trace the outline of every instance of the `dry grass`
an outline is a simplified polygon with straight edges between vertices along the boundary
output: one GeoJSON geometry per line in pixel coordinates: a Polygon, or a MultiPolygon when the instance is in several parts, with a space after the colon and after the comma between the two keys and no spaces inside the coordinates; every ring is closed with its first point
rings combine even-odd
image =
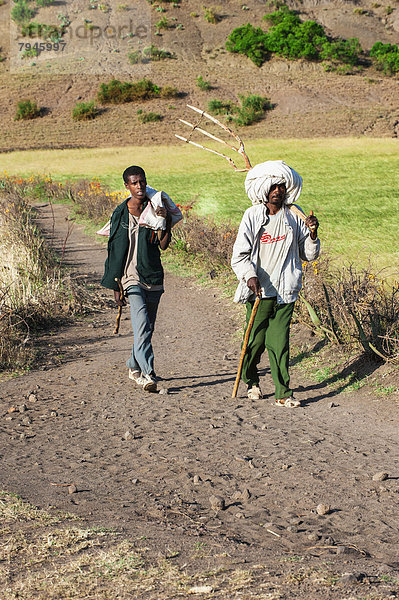
{"type": "Polygon", "coordinates": [[[0,369],[13,370],[29,366],[35,354],[32,342],[33,335],[41,329],[65,320],[73,314],[82,310],[82,289],[72,283],[69,275],[65,272],[56,256],[52,254],[46,246],[43,238],[34,221],[35,216],[22,187],[23,183],[4,177],[0,182],[1,195],[0,200],[0,369]]]}
{"type": "Polygon", "coordinates": [[[186,216],[183,222],[177,225],[173,231],[173,236],[172,249],[188,254],[193,254],[207,264],[208,267],[219,272],[228,269],[230,272],[230,260],[232,253],[233,246],[237,233],[237,228],[230,223],[226,223],[223,227],[217,224],[210,218],[200,218],[191,212],[192,205],[187,207],[183,207],[183,212],[186,216]]]}
{"type": "Polygon", "coordinates": [[[0,508],[3,519],[2,542],[0,549],[0,558],[4,566],[0,578],[3,600],[29,600],[34,597],[39,600],[84,599],[138,598],[157,599],[187,598],[188,594],[199,594],[204,597],[225,598],[237,591],[242,598],[251,598],[252,594],[243,594],[252,580],[252,572],[224,568],[220,568],[208,573],[187,574],[186,565],[181,567],[173,560],[179,556],[178,552],[168,558],[149,559],[148,549],[132,541],[122,540],[118,532],[104,529],[70,526],[71,515],[61,513],[53,514],[36,508],[15,495],[0,492],[0,508]]]}
{"type": "Polygon", "coordinates": [[[321,333],[327,335],[330,341],[348,349],[361,350],[367,354],[395,362],[399,361],[399,327],[397,317],[399,310],[399,281],[386,280],[386,272],[376,273],[369,269],[361,269],[350,266],[336,269],[330,265],[327,257],[323,256],[319,260],[304,264],[304,274],[302,296],[306,301],[297,305],[297,315],[321,333]]]}
{"type": "MultiPolygon", "coordinates": [[[[0,555],[2,566],[0,573],[0,587],[2,600],[95,600],[133,599],[138,600],[169,600],[195,598],[224,600],[234,598],[243,600],[297,598],[347,598],[339,584],[339,575],[332,567],[309,556],[286,555],[282,560],[284,565],[251,564],[245,569],[232,565],[228,554],[212,555],[212,563],[216,565],[211,571],[198,566],[197,543],[181,557],[178,551],[155,555],[153,551],[143,545],[143,540],[124,539],[118,531],[95,527],[87,527],[76,517],[59,511],[38,509],[14,494],[0,491],[0,513],[2,520],[0,555]]],[[[362,598],[382,598],[378,592],[395,591],[397,580],[382,577],[374,581],[372,595],[368,594],[370,588],[359,590],[362,598]],[[383,586],[383,590],[378,589],[377,585],[383,586]]],[[[210,554],[205,561],[208,565],[210,554]]]]}
{"type": "Polygon", "coordinates": [[[21,497],[15,494],[0,491],[0,517],[3,524],[9,524],[15,522],[34,522],[35,526],[52,525],[66,520],[75,519],[75,516],[65,513],[62,514],[57,512],[51,513],[38,509],[38,508],[23,501],[21,497]]]}

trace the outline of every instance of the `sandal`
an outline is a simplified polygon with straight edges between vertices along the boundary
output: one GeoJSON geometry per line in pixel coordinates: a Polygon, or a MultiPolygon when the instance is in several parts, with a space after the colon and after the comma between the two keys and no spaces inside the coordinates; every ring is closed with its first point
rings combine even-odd
{"type": "Polygon", "coordinates": [[[274,403],[276,407],[277,406],[284,407],[285,405],[285,403],[286,399],[275,399],[274,403]]]}
{"type": "Polygon", "coordinates": [[[301,405],[300,401],[295,399],[293,398],[295,397],[287,397],[289,398],[279,399],[275,399],[275,405],[277,406],[291,408],[300,407],[301,405]]]}
{"type": "Polygon", "coordinates": [[[262,393],[259,386],[257,385],[253,385],[252,387],[248,389],[247,396],[249,399],[254,400],[258,400],[262,398],[262,393]]]}

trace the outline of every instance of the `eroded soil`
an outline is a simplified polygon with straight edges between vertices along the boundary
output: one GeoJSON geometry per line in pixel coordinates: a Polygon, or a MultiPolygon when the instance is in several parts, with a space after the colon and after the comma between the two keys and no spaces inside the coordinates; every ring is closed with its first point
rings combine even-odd
{"type": "MultiPolygon", "coordinates": [[[[117,528],[127,538],[140,544],[143,537],[154,556],[173,554],[190,569],[209,569],[224,565],[268,565],[271,589],[258,580],[247,593],[259,597],[299,598],[394,598],[398,592],[398,501],[399,479],[398,456],[398,407],[394,397],[382,400],[368,388],[349,393],[335,391],[327,385],[311,383],[297,365],[292,370],[293,385],[304,406],[294,410],[274,408],[269,371],[264,359],[262,385],[266,397],[255,402],[246,399],[243,385],[236,399],[230,398],[240,350],[236,324],[241,314],[215,290],[199,288],[194,281],[167,275],[154,337],[157,373],[167,394],[146,394],[128,380],[125,362],[131,347],[130,324],[126,309],[118,336],[112,335],[116,312],[111,302],[111,293],[98,287],[106,252],[104,246],[86,236],[76,224],[66,246],[66,258],[75,274],[92,286],[94,315],[73,325],[43,336],[39,341],[46,360],[34,371],[1,384],[1,485],[43,509],[52,506],[75,513],[92,525],[117,528]],[[300,569],[326,569],[336,572],[338,581],[329,587],[286,578],[300,569]],[[315,508],[322,502],[331,506],[330,513],[320,517],[315,508]],[[211,507],[211,496],[223,497],[225,509],[211,507]],[[281,596],[272,596],[273,584],[286,580],[281,596]],[[384,470],[389,476],[383,481],[375,481],[372,476],[384,470]],[[77,493],[69,494],[64,484],[76,484],[77,493]],[[339,579],[344,573],[352,573],[352,579],[339,579]]],[[[62,247],[67,228],[65,207],[55,206],[55,231],[49,206],[38,207],[41,223],[57,248],[62,247]]],[[[309,349],[315,342],[295,331],[295,343],[309,349]]],[[[161,591],[152,597],[163,598],[161,591]]]]}
{"type": "MultiPolygon", "coordinates": [[[[38,57],[22,58],[24,43],[43,43],[42,39],[21,37],[8,15],[13,3],[6,0],[0,8],[0,57],[5,58],[0,64],[0,151],[53,148],[99,147],[179,143],[173,135],[178,132],[185,136],[188,132],[178,121],[178,117],[192,121],[194,115],[185,108],[188,103],[206,110],[210,100],[215,99],[237,103],[241,95],[255,94],[268,97],[274,107],[262,120],[239,131],[245,140],[267,138],[302,138],[348,136],[397,137],[399,129],[398,96],[398,76],[390,77],[370,66],[370,61],[364,58],[362,69],[347,75],[326,71],[321,63],[271,58],[259,68],[245,56],[228,53],[225,48],[226,40],[235,27],[250,23],[256,27],[268,27],[262,17],[273,9],[273,4],[250,0],[245,4],[238,0],[229,0],[212,7],[220,19],[215,25],[205,19],[203,7],[193,0],[185,0],[180,3],[150,4],[143,0],[131,4],[105,3],[109,10],[103,11],[96,7],[96,1],[76,0],[39,9],[34,21],[59,25],[62,14],[70,23],[64,37],[64,51],[42,51],[38,57]],[[135,81],[145,76],[157,85],[177,87],[180,97],[117,105],[99,105],[97,98],[100,84],[116,78],[122,81],[135,81]],[[145,64],[130,64],[128,57],[130,52],[151,46],[173,53],[174,58],[145,64]],[[73,121],[72,111],[77,102],[95,101],[102,111],[93,121],[73,121]],[[42,110],[41,117],[28,121],[14,121],[17,103],[26,98],[36,102],[42,110]],[[163,121],[143,124],[138,120],[137,109],[160,114],[163,121]],[[198,75],[211,84],[211,90],[201,91],[197,84],[198,75]],[[136,31],[138,22],[145,26],[147,33],[142,40],[136,31]],[[158,30],[157,23],[166,18],[167,28],[158,30]]],[[[358,38],[363,49],[368,51],[376,41],[397,44],[399,39],[399,7],[394,3],[370,3],[365,0],[318,2],[311,0],[287,0],[287,7],[297,11],[303,20],[316,19],[331,37],[358,38]]]]}

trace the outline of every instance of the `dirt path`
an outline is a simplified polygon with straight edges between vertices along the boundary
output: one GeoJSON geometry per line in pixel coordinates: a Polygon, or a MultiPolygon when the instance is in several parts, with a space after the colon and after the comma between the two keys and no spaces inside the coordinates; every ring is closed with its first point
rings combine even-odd
{"type": "MultiPolygon", "coordinates": [[[[252,403],[242,395],[233,401],[230,397],[238,359],[238,346],[234,308],[211,290],[199,289],[193,282],[168,275],[154,338],[157,371],[168,394],[145,394],[127,379],[125,364],[131,345],[130,323],[125,310],[119,337],[112,334],[116,310],[102,309],[92,317],[41,339],[42,348],[49,352],[46,366],[1,384],[1,483],[5,490],[16,492],[39,507],[55,506],[78,514],[92,524],[119,527],[132,541],[144,537],[156,556],[171,549],[180,551],[179,559],[194,568],[213,568],[223,564],[267,564],[272,577],[283,577],[298,565],[320,569],[326,564],[339,575],[352,572],[353,576],[320,596],[312,587],[296,586],[286,597],[321,598],[345,598],[351,595],[384,598],[392,597],[394,583],[381,584],[380,575],[390,582],[398,566],[398,407],[365,393],[337,394],[327,387],[309,384],[298,369],[293,369],[293,381],[305,406],[295,411],[272,407],[272,390],[266,368],[263,387],[267,397],[252,403]],[[209,497],[222,496],[226,510],[213,510],[209,497]],[[319,502],[331,505],[331,513],[320,517],[315,511],[319,502]],[[68,495],[66,488],[52,483],[75,483],[79,492],[68,495]],[[374,482],[373,474],[385,470],[390,478],[374,482]],[[22,412],[6,413],[10,406],[21,407],[22,412]]],[[[106,248],[83,234],[82,227],[75,225],[67,245],[66,258],[77,274],[96,286],[102,272],[106,248]]],[[[66,234],[65,207],[55,206],[55,246],[61,247],[66,234]]],[[[49,206],[40,207],[41,221],[51,238],[52,220],[49,206]]]]}

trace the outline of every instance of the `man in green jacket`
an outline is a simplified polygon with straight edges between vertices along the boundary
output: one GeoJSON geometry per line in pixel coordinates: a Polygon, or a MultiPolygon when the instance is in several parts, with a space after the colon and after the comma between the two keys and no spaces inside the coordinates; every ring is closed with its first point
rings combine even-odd
{"type": "Polygon", "coordinates": [[[126,364],[129,369],[129,377],[145,390],[155,392],[157,387],[154,365],[154,355],[151,340],[160,299],[163,292],[164,274],[160,257],[160,247],[163,251],[168,247],[171,237],[171,219],[170,214],[165,207],[159,207],[155,210],[157,215],[166,219],[166,229],[157,231],[139,224],[139,218],[149,201],[146,192],[147,181],[144,170],[138,166],[131,166],[124,171],[123,178],[126,189],[130,192],[130,197],[117,207],[112,214],[108,247],[108,254],[105,264],[105,272],[101,282],[103,286],[114,290],[115,301],[119,307],[127,304],[120,292],[117,280],[120,280],[126,297],[129,301],[134,339],[131,355],[126,364]]]}

